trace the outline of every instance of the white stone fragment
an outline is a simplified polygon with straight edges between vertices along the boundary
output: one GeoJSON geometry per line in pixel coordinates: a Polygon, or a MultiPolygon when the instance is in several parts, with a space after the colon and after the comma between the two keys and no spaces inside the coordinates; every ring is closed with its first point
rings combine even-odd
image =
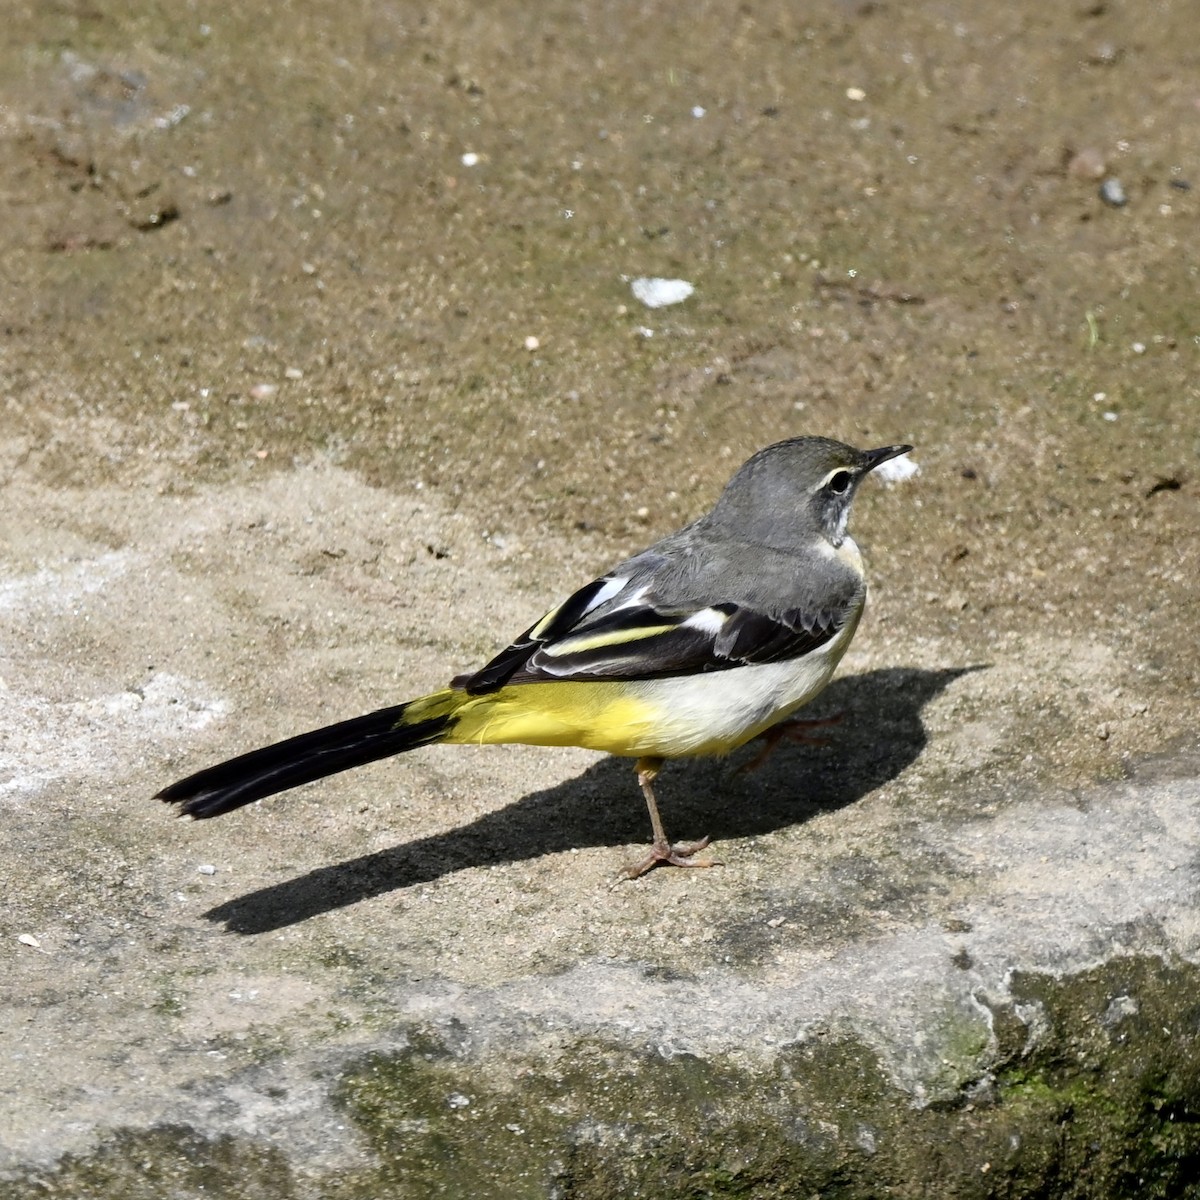
{"type": "Polygon", "coordinates": [[[893,484],[906,481],[919,473],[920,469],[919,465],[905,454],[880,464],[872,473],[877,476],[886,484],[893,484]]]}
{"type": "Polygon", "coordinates": [[[630,283],[634,297],[650,308],[658,308],[679,303],[691,296],[695,290],[694,285],[685,280],[653,277],[637,277],[630,283]]]}

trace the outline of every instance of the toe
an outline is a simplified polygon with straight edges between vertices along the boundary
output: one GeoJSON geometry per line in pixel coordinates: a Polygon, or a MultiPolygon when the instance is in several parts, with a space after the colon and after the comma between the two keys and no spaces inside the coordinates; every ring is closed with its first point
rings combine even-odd
{"type": "Polygon", "coordinates": [[[708,858],[696,858],[695,856],[709,845],[710,838],[706,837],[698,841],[670,844],[663,842],[652,845],[646,857],[626,868],[623,874],[626,879],[636,879],[661,864],[680,867],[705,868],[723,865],[720,861],[708,858]]]}

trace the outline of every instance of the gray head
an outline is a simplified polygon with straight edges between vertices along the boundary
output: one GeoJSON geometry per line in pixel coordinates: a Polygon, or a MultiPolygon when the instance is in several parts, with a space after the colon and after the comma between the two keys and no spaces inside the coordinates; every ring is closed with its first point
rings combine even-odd
{"type": "Polygon", "coordinates": [[[895,445],[864,451],[825,437],[798,437],[774,444],[756,453],[733,476],[707,520],[740,539],[788,551],[810,543],[815,533],[837,547],[844,541],[850,506],[858,485],[873,468],[912,449],[909,445],[895,445]]]}

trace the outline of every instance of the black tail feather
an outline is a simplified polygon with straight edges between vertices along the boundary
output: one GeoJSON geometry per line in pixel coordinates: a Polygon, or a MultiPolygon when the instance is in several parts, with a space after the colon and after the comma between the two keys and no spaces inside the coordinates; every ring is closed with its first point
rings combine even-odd
{"type": "Polygon", "coordinates": [[[180,805],[180,814],[202,819],[217,816],[262,798],[354,767],[438,741],[454,720],[450,714],[404,724],[406,704],[386,708],[266,746],[202,770],[161,790],[155,798],[180,805]]]}

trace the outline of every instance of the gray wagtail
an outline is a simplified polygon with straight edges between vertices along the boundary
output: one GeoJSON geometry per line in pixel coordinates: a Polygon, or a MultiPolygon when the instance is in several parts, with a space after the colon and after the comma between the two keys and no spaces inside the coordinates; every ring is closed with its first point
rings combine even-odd
{"type": "Polygon", "coordinates": [[[647,857],[626,871],[635,878],[660,863],[699,867],[715,865],[698,854],[709,840],[671,845],[665,834],[651,785],[665,759],[725,754],[761,735],[777,739],[783,722],[824,688],[850,643],[864,608],[866,589],[862,557],[846,526],[855,489],[873,468],[912,449],[903,444],[862,451],[830,439],[802,436],[771,445],[751,457],[733,476],[711,511],[582,587],[479,670],[429,695],[269,745],[201,771],[157,793],[192,817],[211,818],[267,796],[359,765],[433,743],[571,745],[633,758],[650,817],[654,841],[647,857]]]}

